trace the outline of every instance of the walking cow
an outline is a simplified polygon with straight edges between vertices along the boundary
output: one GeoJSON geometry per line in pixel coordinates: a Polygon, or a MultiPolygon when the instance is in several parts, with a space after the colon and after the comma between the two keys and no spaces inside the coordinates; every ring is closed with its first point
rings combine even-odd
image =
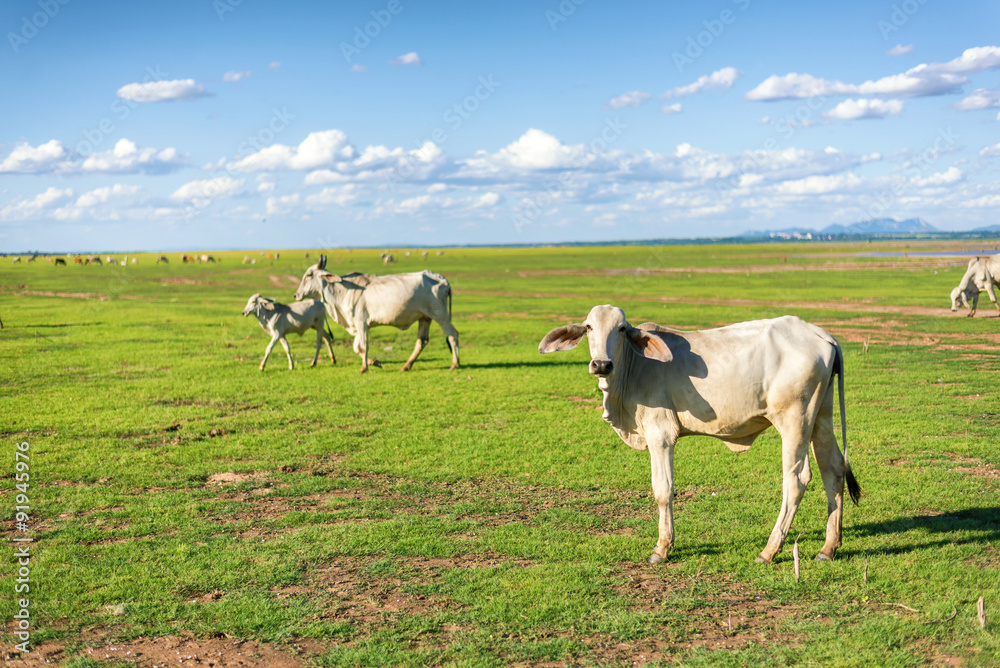
{"type": "Polygon", "coordinates": [[[781,550],[811,474],[808,458],[810,440],[829,502],[825,544],[816,559],[832,560],[841,544],[844,481],[855,504],[862,493],[847,461],[843,355],[838,342],[824,330],[792,316],[741,323],[707,331],[684,332],[646,323],[637,328],[629,324],[622,309],[607,305],[593,307],[584,323],[554,328],[539,344],[539,353],[573,349],[586,334],[591,354],[590,370],[603,394],[604,417],[623,441],[633,448],[650,452],[653,491],[659,510],[659,538],[649,562],[656,563],[666,560],[674,542],[672,505],[674,444],[682,435],[716,436],[736,452],[746,451],[760,433],[773,425],[782,439],[783,497],[778,519],[757,562],[770,562],[781,550]],[[834,374],[839,378],[841,426],[845,454],[839,451],[833,428],[834,374]]]}
{"type": "Polygon", "coordinates": [[[436,321],[445,333],[452,355],[451,369],[459,368],[459,352],[458,333],[451,322],[451,286],[443,276],[429,271],[378,276],[355,273],[339,276],[325,270],[327,258],[322,254],[318,263],[307,269],[296,292],[295,299],[303,299],[310,296],[322,299],[329,315],[354,337],[354,351],[362,357],[361,373],[366,372],[369,365],[382,366],[369,356],[369,331],[372,326],[389,325],[405,330],[418,321],[418,338],[413,352],[401,370],[408,372],[428,341],[431,320],[436,321]]]}

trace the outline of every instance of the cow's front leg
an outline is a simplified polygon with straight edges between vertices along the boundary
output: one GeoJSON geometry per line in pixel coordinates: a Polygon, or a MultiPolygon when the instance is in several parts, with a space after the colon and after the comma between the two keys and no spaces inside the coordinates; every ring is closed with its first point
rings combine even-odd
{"type": "Polygon", "coordinates": [[[259,366],[260,371],[264,370],[266,363],[274,347],[277,342],[279,337],[274,335],[266,348],[263,358],[259,366]]]}
{"type": "Polygon", "coordinates": [[[647,439],[651,463],[651,478],[653,494],[658,507],[659,514],[658,533],[658,541],[654,550],[648,560],[652,565],[666,560],[673,546],[674,533],[672,509],[673,487],[673,466],[674,444],[673,439],[647,439]]]}

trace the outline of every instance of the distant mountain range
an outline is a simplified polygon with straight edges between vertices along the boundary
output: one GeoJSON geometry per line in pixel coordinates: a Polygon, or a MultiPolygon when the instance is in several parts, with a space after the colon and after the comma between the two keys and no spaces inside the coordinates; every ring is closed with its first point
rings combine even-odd
{"type": "MultiPolygon", "coordinates": [[[[899,221],[889,218],[882,218],[858,222],[850,225],[832,224],[821,230],[805,228],[788,228],[780,230],[752,230],[747,232],[745,236],[762,236],[786,238],[810,238],[832,236],[859,235],[884,235],[930,233],[940,233],[938,229],[921,218],[916,218],[899,221]]],[[[989,228],[980,228],[975,231],[991,231],[995,228],[1000,230],[1000,224],[989,228]]]]}

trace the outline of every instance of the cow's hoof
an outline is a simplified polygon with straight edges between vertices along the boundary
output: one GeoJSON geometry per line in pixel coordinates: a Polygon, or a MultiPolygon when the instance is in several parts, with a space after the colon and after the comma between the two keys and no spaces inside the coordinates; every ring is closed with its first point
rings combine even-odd
{"type": "Polygon", "coordinates": [[[663,562],[665,559],[658,554],[654,552],[648,559],[648,563],[653,564],[657,564],[663,562]]]}
{"type": "Polygon", "coordinates": [[[815,560],[818,561],[833,561],[833,557],[827,555],[822,552],[821,552],[816,555],[815,560]]]}
{"type": "Polygon", "coordinates": [[[450,368],[449,370],[455,370],[459,368],[459,365],[457,364],[453,364],[450,368]]]}
{"type": "Polygon", "coordinates": [[[412,367],[408,365],[404,365],[400,370],[401,372],[405,372],[409,371],[412,367]]]}
{"type": "Polygon", "coordinates": [[[760,555],[755,559],[755,563],[760,564],[770,564],[772,559],[768,559],[763,556],[764,555],[760,555]]]}

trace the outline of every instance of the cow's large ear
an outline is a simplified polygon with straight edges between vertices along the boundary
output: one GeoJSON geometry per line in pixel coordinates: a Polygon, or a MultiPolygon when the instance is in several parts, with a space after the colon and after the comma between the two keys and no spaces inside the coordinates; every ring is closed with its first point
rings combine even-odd
{"type": "Polygon", "coordinates": [[[673,358],[672,353],[662,338],[654,333],[640,329],[629,327],[626,333],[628,340],[634,347],[638,353],[648,358],[663,362],[670,362],[673,358]]]}
{"type": "Polygon", "coordinates": [[[343,278],[337,275],[328,273],[321,276],[322,280],[329,283],[337,283],[342,282],[343,278]]]}
{"type": "Polygon", "coordinates": [[[538,348],[539,352],[544,354],[553,352],[570,350],[576,347],[587,331],[583,325],[577,324],[573,324],[556,328],[549,332],[540,343],[538,348]]]}

